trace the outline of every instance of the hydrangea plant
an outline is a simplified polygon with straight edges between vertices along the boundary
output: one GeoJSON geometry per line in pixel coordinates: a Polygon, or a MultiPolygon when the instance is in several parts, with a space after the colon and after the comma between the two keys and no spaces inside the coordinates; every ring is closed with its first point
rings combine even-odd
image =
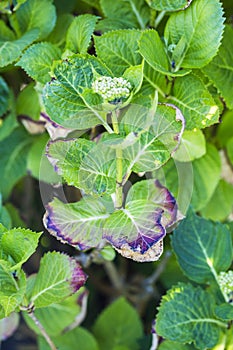
{"type": "Polygon", "coordinates": [[[114,0],[72,0],[65,3],[61,0],[15,0],[0,2],[0,139],[1,147],[0,164],[2,179],[0,186],[3,201],[0,206],[1,225],[0,230],[0,314],[3,340],[17,329],[17,314],[21,311],[28,325],[38,336],[38,349],[127,350],[150,350],[233,349],[232,324],[233,315],[232,296],[232,227],[233,189],[232,179],[233,139],[232,50],[233,46],[232,7],[230,0],[174,0],[114,0]],[[45,250],[36,274],[26,275],[25,270],[37,248],[42,232],[16,227],[25,226],[11,202],[20,193],[23,213],[29,226],[34,224],[34,217],[27,218],[31,210],[26,183],[32,177],[39,180],[41,199],[46,208],[43,219],[44,229],[57,239],[47,246],[42,235],[40,249],[45,250]],[[101,312],[94,323],[91,317],[86,320],[88,330],[79,326],[86,316],[88,291],[84,288],[89,273],[90,293],[97,298],[92,283],[109,296],[106,302],[116,299],[101,312]],[[112,285],[106,287],[102,270],[99,276],[97,265],[104,266],[112,285]],[[129,275],[137,269],[135,281],[129,275]],[[143,328],[138,311],[146,322],[143,328]],[[147,315],[148,304],[154,315],[147,315]],[[153,324],[152,336],[147,330],[153,324]],[[54,245],[62,243],[57,252],[54,245]],[[22,196],[22,187],[27,195],[22,196]]]}

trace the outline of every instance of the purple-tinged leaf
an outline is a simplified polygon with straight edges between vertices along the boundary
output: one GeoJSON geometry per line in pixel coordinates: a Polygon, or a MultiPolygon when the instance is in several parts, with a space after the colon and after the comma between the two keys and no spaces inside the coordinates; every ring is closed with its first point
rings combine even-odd
{"type": "Polygon", "coordinates": [[[65,138],[73,129],[66,128],[51,120],[49,116],[46,114],[42,112],[40,117],[40,121],[44,123],[44,126],[53,141],[54,140],[60,138],[65,138]]]}
{"type": "Polygon", "coordinates": [[[109,215],[107,212],[106,208],[98,199],[86,198],[76,203],[69,204],[65,204],[57,199],[56,198],[47,206],[47,210],[44,217],[44,224],[48,231],[58,239],[75,247],[80,250],[85,250],[89,248],[98,246],[102,240],[102,228],[104,222],[109,215]]]}
{"type": "Polygon", "coordinates": [[[166,187],[162,186],[158,180],[150,179],[148,180],[143,180],[133,185],[130,190],[127,196],[127,202],[140,199],[149,200],[153,202],[157,208],[159,208],[163,211],[161,221],[162,225],[167,229],[177,221],[178,210],[176,200],[166,187]]]}
{"type": "Polygon", "coordinates": [[[45,307],[53,303],[57,303],[73,294],[83,286],[86,282],[87,276],[83,271],[80,265],[72,258],[64,254],[56,252],[50,252],[45,254],[41,260],[39,271],[36,277],[32,291],[30,301],[36,308],[45,307]]]}
{"type": "Polygon", "coordinates": [[[162,226],[161,221],[163,210],[155,206],[152,201],[138,199],[128,202],[125,207],[120,210],[115,211],[106,221],[104,225],[104,233],[103,237],[109,241],[115,248],[119,252],[124,256],[140,262],[147,261],[154,261],[158,259],[162,253],[162,240],[166,233],[166,229],[162,226]]]}

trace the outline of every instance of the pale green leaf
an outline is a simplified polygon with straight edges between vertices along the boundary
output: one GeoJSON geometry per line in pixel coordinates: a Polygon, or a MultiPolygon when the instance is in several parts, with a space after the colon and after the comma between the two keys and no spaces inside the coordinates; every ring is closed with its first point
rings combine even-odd
{"type": "MultiPolygon", "coordinates": [[[[176,55],[174,61],[177,71],[180,67],[187,68],[201,68],[211,61],[212,58],[216,55],[221,42],[224,27],[222,22],[224,22],[222,4],[217,0],[207,1],[209,0],[194,0],[186,10],[172,14],[167,22],[165,30],[165,39],[168,49],[171,48],[175,55],[176,55]],[[177,46],[180,48],[176,51],[177,46]]],[[[171,60],[173,60],[173,53],[171,53],[171,60]]]]}
{"type": "Polygon", "coordinates": [[[166,51],[165,47],[156,30],[151,29],[151,30],[144,31],[140,38],[139,43],[139,51],[142,56],[151,67],[157,71],[163,74],[173,76],[181,76],[191,73],[187,70],[179,70],[175,71],[172,66],[172,60],[170,63],[166,51]],[[150,44],[153,43],[153,45],[150,44]]]}
{"type": "Polygon", "coordinates": [[[0,117],[7,111],[9,107],[9,103],[10,93],[8,85],[6,83],[2,77],[0,77],[0,117]]]}
{"type": "MultiPolygon", "coordinates": [[[[116,150],[109,148],[103,143],[99,143],[92,148],[83,159],[80,166],[78,174],[78,180],[80,188],[84,190],[87,194],[88,193],[96,195],[111,194],[115,192],[116,186],[116,150]]],[[[123,161],[123,172],[127,171],[126,170],[126,163],[127,162],[123,161]]]]}
{"type": "Polygon", "coordinates": [[[11,271],[10,273],[11,265],[4,260],[0,260],[0,319],[8,316],[20,305],[23,300],[24,295],[26,287],[26,277],[23,271],[21,270],[17,274],[17,278],[14,277],[11,271]]]}
{"type": "Polygon", "coordinates": [[[38,120],[40,116],[40,112],[41,110],[39,98],[37,91],[35,89],[35,85],[34,83],[30,83],[22,90],[20,92],[17,97],[16,104],[16,112],[18,116],[24,116],[29,117],[34,120],[38,120]]]}
{"type": "Polygon", "coordinates": [[[27,229],[18,228],[14,228],[4,233],[1,239],[1,246],[5,253],[11,256],[13,260],[11,270],[16,270],[22,266],[36,250],[40,236],[41,236],[42,232],[38,233],[27,229]]]}
{"type": "Polygon", "coordinates": [[[212,196],[207,204],[201,211],[201,213],[205,218],[217,221],[225,220],[231,214],[233,210],[233,186],[222,179],[221,179],[218,184],[212,196]]]}
{"type": "Polygon", "coordinates": [[[81,163],[83,159],[94,146],[95,148],[95,143],[84,139],[80,138],[75,140],[60,140],[52,141],[48,144],[47,151],[47,156],[50,162],[59,175],[61,175],[68,184],[74,186],[79,187],[79,177],[78,173],[81,163]]]}
{"type": "Polygon", "coordinates": [[[6,41],[0,40],[0,67],[4,67],[12,63],[19,58],[22,53],[22,51],[34,41],[38,38],[38,29],[32,29],[24,34],[23,36],[16,40],[12,41],[6,41]]]}
{"type": "Polygon", "coordinates": [[[103,224],[109,215],[107,212],[106,208],[99,200],[94,198],[85,197],[77,203],[66,204],[60,201],[56,198],[47,206],[47,210],[44,219],[44,224],[50,233],[63,242],[74,246],[81,251],[93,247],[98,246],[102,240],[103,224]]]}
{"type": "Polygon", "coordinates": [[[191,2],[193,0],[186,1],[188,0],[159,0],[161,1],[155,0],[146,0],[150,7],[156,10],[161,11],[175,11],[183,9],[188,6],[191,2]],[[188,5],[187,3],[188,1],[188,5]]]}
{"type": "Polygon", "coordinates": [[[11,17],[11,24],[19,36],[35,28],[39,29],[39,35],[38,40],[41,40],[47,37],[49,33],[53,30],[56,20],[56,13],[55,6],[53,5],[51,0],[27,0],[11,17]]]}
{"type": "Polygon", "coordinates": [[[178,107],[179,107],[183,114],[186,122],[186,128],[189,130],[196,128],[202,129],[218,122],[219,118],[219,110],[213,98],[209,92],[206,88],[203,82],[196,76],[190,73],[189,75],[175,80],[173,92],[174,96],[170,96],[169,99],[178,107]]]}
{"type": "Polygon", "coordinates": [[[66,41],[66,49],[70,50],[75,53],[85,54],[87,51],[90,43],[91,37],[94,31],[97,20],[97,17],[89,14],[85,14],[79,16],[74,19],[69,28],[67,32],[66,41]]]}
{"type": "Polygon", "coordinates": [[[212,296],[199,287],[194,287],[189,284],[181,284],[181,283],[174,287],[163,297],[156,320],[156,330],[159,335],[167,339],[181,343],[187,343],[194,342],[196,348],[203,350],[213,347],[218,341],[220,334],[220,327],[225,327],[226,325],[215,318],[214,311],[214,300],[212,296]]]}
{"type": "Polygon", "coordinates": [[[119,345],[126,346],[131,350],[138,350],[139,348],[138,341],[143,335],[142,327],[141,322],[137,313],[135,309],[123,298],[119,298],[104,310],[100,315],[96,321],[94,327],[93,331],[96,338],[99,344],[101,350],[113,350],[115,346],[119,345]]]}
{"type": "Polygon", "coordinates": [[[124,130],[124,133],[129,134],[130,132],[137,133],[134,143],[123,150],[123,157],[128,160],[129,163],[127,171],[127,175],[131,171],[139,172],[152,171],[163,165],[170,157],[172,152],[174,152],[178,145],[183,131],[184,121],[182,116],[179,111],[170,105],[159,105],[155,113],[141,106],[131,105],[130,107],[123,117],[120,127],[124,130]]]}
{"type": "Polygon", "coordinates": [[[142,59],[138,52],[138,44],[137,42],[141,35],[140,31],[134,30],[117,30],[105,34],[99,37],[98,36],[94,36],[95,46],[98,58],[104,62],[117,76],[121,76],[128,67],[133,66],[139,65],[141,63],[142,59]]]}
{"type": "Polygon", "coordinates": [[[38,43],[31,46],[25,51],[23,55],[17,63],[16,65],[24,69],[29,76],[43,84],[47,83],[51,79],[50,74],[52,64],[54,60],[58,60],[60,58],[61,54],[60,50],[52,44],[47,42],[38,43]]]}
{"type": "Polygon", "coordinates": [[[27,155],[29,151],[32,142],[32,138],[22,129],[18,128],[0,143],[1,152],[0,157],[0,164],[1,176],[0,191],[3,195],[3,197],[7,197],[14,186],[20,178],[26,175],[26,171],[27,155]]]}
{"type": "Polygon", "coordinates": [[[196,211],[200,210],[206,206],[214,192],[217,186],[220,179],[221,169],[221,164],[220,157],[216,148],[211,144],[206,144],[206,154],[202,157],[193,161],[192,165],[193,169],[193,174],[194,180],[193,187],[193,191],[191,203],[196,211]]]}
{"type": "Polygon", "coordinates": [[[96,74],[105,75],[109,75],[109,71],[93,56],[84,57],[84,56],[75,55],[70,58],[58,64],[55,68],[53,74],[54,78],[51,82],[46,84],[43,93],[43,99],[46,110],[49,115],[56,123],[68,128],[85,129],[95,126],[104,122],[103,118],[98,112],[94,106],[100,104],[102,101],[100,96],[91,92],[92,83],[94,79],[94,70],[96,74]]]}
{"type": "Polygon", "coordinates": [[[233,69],[233,30],[231,26],[227,25],[224,32],[223,41],[221,46],[217,55],[207,66],[202,69],[203,73],[207,76],[216,87],[224,99],[228,108],[233,109],[233,98],[231,90],[232,89],[233,69]]]}
{"type": "Polygon", "coordinates": [[[197,158],[203,157],[206,151],[206,144],[205,137],[202,132],[202,131],[197,129],[197,130],[192,131],[188,130],[185,130],[182,136],[180,145],[174,154],[173,157],[175,160],[185,162],[192,161],[197,158]]]}
{"type": "Polygon", "coordinates": [[[39,269],[34,285],[30,301],[34,304],[36,308],[46,307],[54,303],[57,303],[68,297],[77,291],[77,287],[81,287],[85,281],[86,277],[82,271],[80,267],[75,260],[64,254],[60,253],[54,251],[46,253],[41,260],[39,269]]]}
{"type": "Polygon", "coordinates": [[[143,0],[121,0],[110,2],[107,0],[100,0],[101,7],[104,13],[105,17],[111,20],[118,20],[124,28],[137,28],[144,29],[148,23],[150,14],[149,8],[143,0]]]}
{"type": "Polygon", "coordinates": [[[178,260],[179,264],[186,275],[192,280],[199,283],[205,283],[217,278],[217,274],[221,271],[226,271],[230,266],[232,261],[233,253],[230,230],[226,226],[217,222],[216,223],[197,216],[190,210],[185,218],[174,232],[172,239],[172,245],[178,260]]]}

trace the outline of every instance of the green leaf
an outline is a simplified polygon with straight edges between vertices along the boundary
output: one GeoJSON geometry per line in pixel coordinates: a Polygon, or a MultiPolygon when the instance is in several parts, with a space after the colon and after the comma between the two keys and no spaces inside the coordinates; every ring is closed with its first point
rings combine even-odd
{"type": "Polygon", "coordinates": [[[216,221],[221,221],[227,219],[228,216],[232,213],[233,207],[233,185],[221,179],[218,184],[212,196],[207,204],[201,211],[201,213],[205,218],[210,219],[216,221]]]}
{"type": "Polygon", "coordinates": [[[200,210],[206,206],[213,194],[217,186],[220,179],[221,169],[221,162],[220,157],[216,148],[211,144],[206,144],[206,154],[202,157],[193,161],[192,165],[193,169],[193,175],[194,181],[193,186],[193,190],[191,203],[196,211],[200,210]]]}
{"type": "Polygon", "coordinates": [[[50,73],[52,64],[54,60],[58,60],[61,55],[61,51],[57,47],[52,44],[47,42],[38,43],[31,46],[25,51],[21,58],[16,65],[24,69],[29,76],[43,84],[51,80],[50,73]]]}
{"type": "Polygon", "coordinates": [[[227,143],[226,147],[227,149],[227,154],[230,161],[233,166],[233,136],[227,143]]]}
{"type": "Polygon", "coordinates": [[[223,320],[228,321],[232,321],[233,317],[233,305],[226,303],[219,305],[215,308],[215,313],[217,317],[223,320]]]}
{"type": "Polygon", "coordinates": [[[148,7],[143,0],[119,0],[114,2],[110,2],[107,0],[100,0],[101,7],[103,11],[105,16],[110,20],[118,20],[124,28],[137,28],[144,29],[148,23],[150,12],[148,7]]]}
{"type": "Polygon", "coordinates": [[[32,118],[34,120],[38,120],[40,116],[40,110],[41,110],[38,93],[36,92],[34,83],[30,83],[22,90],[20,92],[17,98],[16,103],[16,112],[18,116],[23,116],[32,118]]]}
{"type": "Polygon", "coordinates": [[[216,136],[218,141],[220,145],[220,147],[224,148],[229,140],[229,139],[233,138],[233,111],[227,110],[225,110],[227,111],[223,114],[221,122],[218,127],[217,130],[217,134],[216,136]]]}
{"type": "MultiPolygon", "coordinates": [[[[91,333],[84,328],[80,327],[76,327],[76,328],[70,331],[65,333],[64,335],[54,338],[54,342],[59,349],[62,350],[67,350],[76,349],[77,345],[77,343],[81,350],[100,350],[96,340],[91,333]]],[[[39,337],[39,350],[50,350],[50,349],[43,337],[39,337]]]]}
{"type": "Polygon", "coordinates": [[[101,75],[109,75],[109,71],[93,56],[84,57],[84,56],[75,55],[67,60],[63,61],[55,67],[53,74],[54,78],[51,82],[46,84],[43,93],[43,98],[46,110],[50,117],[57,123],[65,127],[80,129],[86,129],[97,125],[104,122],[102,116],[91,106],[101,104],[101,98],[96,94],[91,96],[90,93],[94,76],[93,71],[101,75]],[[95,100],[89,101],[90,97],[95,100]]]}
{"type": "Polygon", "coordinates": [[[221,271],[226,271],[231,265],[233,254],[231,238],[230,232],[225,225],[213,222],[197,216],[190,210],[187,215],[186,219],[182,221],[172,236],[172,245],[178,260],[179,264],[186,275],[192,280],[199,283],[205,283],[217,278],[217,274],[221,271]]]}
{"type": "MultiPolygon", "coordinates": [[[[63,12],[57,16],[57,20],[54,28],[47,38],[45,39],[48,41],[58,46],[62,46],[65,42],[68,29],[72,22],[74,18],[70,13],[63,13],[63,12]]],[[[65,3],[67,9],[67,2],[66,4],[65,3]]]]}
{"type": "Polygon", "coordinates": [[[224,99],[228,108],[233,109],[233,99],[231,91],[231,84],[233,77],[233,55],[232,51],[233,45],[233,30],[230,25],[226,25],[224,33],[223,40],[222,44],[217,55],[207,66],[202,69],[203,73],[207,76],[216,87],[224,99]]]}
{"type": "Polygon", "coordinates": [[[38,29],[32,29],[24,34],[23,36],[16,40],[12,41],[4,41],[0,40],[0,67],[4,67],[12,63],[18,59],[22,53],[22,51],[34,41],[38,38],[38,29]]]}
{"type": "Polygon", "coordinates": [[[97,17],[89,14],[84,14],[86,15],[81,15],[75,18],[71,24],[68,30],[66,38],[66,49],[70,50],[75,53],[85,54],[87,52],[91,39],[91,37],[94,31],[96,25],[97,19],[97,17]]]}
{"type": "Polygon", "coordinates": [[[129,161],[127,172],[128,175],[131,171],[137,172],[152,171],[163,165],[170,157],[172,152],[174,152],[178,145],[183,132],[184,122],[182,115],[174,106],[168,105],[159,105],[155,113],[141,106],[133,105],[132,104],[125,114],[122,119],[120,128],[127,134],[136,132],[135,142],[131,145],[123,150],[123,157],[129,161]]]}
{"type": "Polygon", "coordinates": [[[14,131],[6,138],[2,141],[0,143],[1,152],[0,157],[0,164],[1,176],[0,191],[5,199],[9,195],[13,187],[17,182],[20,178],[26,175],[26,171],[27,155],[29,151],[32,139],[23,129],[19,128],[14,131]]]}
{"type": "Polygon", "coordinates": [[[0,141],[4,140],[5,138],[9,136],[18,125],[18,122],[16,118],[16,114],[14,108],[13,109],[11,112],[10,111],[6,118],[5,117],[2,121],[2,124],[0,120],[0,141]]]}
{"type": "Polygon", "coordinates": [[[109,215],[107,212],[106,208],[98,199],[86,197],[84,197],[79,202],[70,204],[65,204],[56,198],[47,206],[47,210],[44,219],[44,223],[50,233],[63,242],[74,246],[81,251],[89,248],[98,246],[102,240],[103,224],[106,219],[109,215]]]}
{"type": "Polygon", "coordinates": [[[7,111],[9,107],[9,103],[10,93],[9,89],[6,83],[2,77],[0,77],[0,117],[7,111]]]}
{"type": "Polygon", "coordinates": [[[27,169],[30,174],[31,175],[37,179],[48,183],[58,183],[60,182],[60,178],[53,170],[53,169],[46,156],[45,153],[46,146],[49,139],[49,137],[45,132],[44,134],[35,139],[35,140],[28,154],[27,163],[27,169]]]}
{"type": "Polygon", "coordinates": [[[39,270],[35,281],[33,291],[32,289],[31,301],[36,308],[46,307],[54,303],[57,303],[68,297],[77,291],[85,282],[87,277],[86,276],[81,269],[80,265],[73,259],[66,255],[54,251],[45,254],[41,260],[39,270]]]}
{"type": "Polygon", "coordinates": [[[95,336],[99,344],[101,350],[113,350],[115,346],[119,345],[126,346],[131,350],[135,350],[139,349],[138,341],[143,335],[142,326],[138,315],[134,308],[123,298],[119,298],[104,310],[100,315],[96,321],[93,330],[95,336]]]}
{"type": "MultiPolygon", "coordinates": [[[[46,330],[47,334],[53,337],[59,336],[63,332],[65,328],[69,326],[74,322],[76,317],[80,314],[80,307],[78,304],[78,297],[76,294],[58,303],[54,303],[47,307],[41,308],[35,310],[35,315],[37,319],[41,322],[46,330]]],[[[25,320],[30,328],[35,332],[40,335],[40,331],[33,321],[25,312],[23,315],[25,320]]]]}
{"type": "Polygon", "coordinates": [[[9,28],[3,20],[0,20],[0,40],[3,41],[10,41],[15,40],[15,35],[13,31],[9,28]]]}
{"type": "Polygon", "coordinates": [[[206,0],[196,0],[184,11],[180,11],[171,15],[167,22],[165,30],[165,41],[168,47],[175,47],[173,52],[175,56],[171,55],[171,59],[175,58],[176,71],[181,67],[186,68],[200,68],[206,65],[216,55],[221,42],[224,27],[222,22],[224,22],[222,4],[217,0],[210,1],[206,0]],[[179,49],[179,55],[177,55],[177,46],[179,49]],[[182,50],[178,47],[182,47],[182,50]]]}
{"type": "MultiPolygon", "coordinates": [[[[78,176],[79,187],[89,194],[96,195],[111,194],[115,192],[116,186],[116,153],[114,149],[109,148],[103,143],[99,143],[92,148],[83,159],[80,165],[78,176]]],[[[127,162],[123,161],[123,172],[127,171],[126,170],[126,163],[127,162]]]]}
{"type": "Polygon", "coordinates": [[[11,272],[11,265],[7,262],[3,260],[0,260],[0,318],[3,318],[9,316],[21,303],[23,299],[25,293],[26,285],[26,277],[23,271],[21,269],[17,274],[15,278],[11,272]]]}
{"type": "Polygon", "coordinates": [[[10,215],[6,207],[2,206],[0,209],[0,223],[4,225],[6,228],[10,229],[12,224],[11,216],[10,215]]]}
{"type": "Polygon", "coordinates": [[[47,151],[47,156],[50,162],[59,175],[61,175],[68,184],[74,186],[79,187],[79,176],[78,174],[82,161],[91,149],[95,147],[95,143],[85,139],[80,138],[73,140],[60,140],[52,141],[48,144],[47,151]]]}
{"type": "Polygon", "coordinates": [[[186,344],[188,345],[181,344],[181,343],[168,340],[166,340],[162,342],[159,347],[158,350],[195,350],[194,346],[190,345],[186,344]]]}
{"type": "Polygon", "coordinates": [[[36,250],[40,236],[41,236],[42,232],[38,233],[27,229],[17,228],[8,231],[3,234],[1,240],[1,246],[5,253],[11,256],[13,260],[11,270],[16,270],[20,268],[29,258],[36,250]]]}
{"type": "Polygon", "coordinates": [[[187,0],[165,0],[159,0],[161,1],[153,0],[146,0],[150,7],[156,10],[161,11],[175,11],[183,9],[188,5],[190,4],[192,0],[191,1],[189,0],[187,5],[187,0]]]}
{"type": "Polygon", "coordinates": [[[196,348],[202,350],[213,347],[218,341],[220,334],[220,327],[225,327],[227,325],[217,320],[214,315],[214,300],[211,294],[207,293],[199,287],[196,288],[189,284],[179,284],[174,287],[163,297],[156,320],[156,330],[159,335],[167,339],[181,343],[187,343],[194,342],[196,348]]]}
{"type": "Polygon", "coordinates": [[[144,64],[144,77],[146,81],[147,82],[156,90],[163,96],[165,96],[166,89],[167,87],[167,83],[165,75],[162,74],[155,70],[146,62],[144,64]]]}
{"type": "Polygon", "coordinates": [[[134,30],[117,30],[105,34],[101,36],[95,36],[94,38],[96,51],[98,58],[104,62],[112,71],[117,76],[122,76],[124,72],[128,67],[133,66],[139,65],[141,63],[142,59],[138,52],[138,44],[137,42],[141,35],[140,31],[134,30]]]}
{"type": "Polygon", "coordinates": [[[182,76],[190,73],[190,71],[182,70],[174,72],[172,67],[172,63],[168,59],[164,45],[161,40],[157,31],[152,29],[150,30],[144,31],[140,38],[139,43],[139,51],[142,56],[151,67],[160,73],[172,76],[182,76]],[[150,44],[153,42],[153,45],[150,44]]]}
{"type": "Polygon", "coordinates": [[[51,0],[27,0],[11,17],[11,24],[19,36],[35,28],[39,29],[39,35],[38,40],[41,40],[47,37],[49,33],[53,30],[56,20],[56,13],[55,6],[53,5],[51,0]]]}
{"type": "Polygon", "coordinates": [[[183,162],[193,161],[194,159],[199,158],[205,155],[206,151],[206,144],[205,137],[202,132],[203,131],[196,129],[198,130],[189,131],[191,130],[185,130],[182,136],[180,145],[179,146],[175,153],[174,152],[173,158],[178,161],[183,162]]]}
{"type": "Polygon", "coordinates": [[[177,78],[174,83],[173,96],[168,97],[182,112],[186,121],[186,129],[191,130],[195,128],[200,129],[207,127],[218,122],[219,118],[219,110],[213,98],[205,86],[201,79],[193,74],[189,74],[189,75],[181,78],[177,78]]]}

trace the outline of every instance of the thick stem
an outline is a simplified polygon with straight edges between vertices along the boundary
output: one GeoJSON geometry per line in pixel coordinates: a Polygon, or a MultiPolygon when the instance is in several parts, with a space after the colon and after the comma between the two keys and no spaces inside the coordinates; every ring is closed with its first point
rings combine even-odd
{"type": "Polygon", "coordinates": [[[46,332],[43,326],[40,322],[36,317],[33,311],[29,311],[31,312],[28,312],[29,317],[31,318],[39,329],[43,337],[44,337],[51,349],[52,350],[57,350],[57,349],[55,345],[49,336],[46,332]]]}
{"type": "MultiPolygon", "coordinates": [[[[116,191],[115,208],[117,209],[121,209],[123,204],[123,182],[122,184],[123,178],[123,161],[122,163],[123,158],[122,149],[118,148],[116,150],[116,191]]],[[[113,111],[112,114],[112,121],[113,129],[116,134],[119,134],[119,129],[116,111],[113,111]]]]}

